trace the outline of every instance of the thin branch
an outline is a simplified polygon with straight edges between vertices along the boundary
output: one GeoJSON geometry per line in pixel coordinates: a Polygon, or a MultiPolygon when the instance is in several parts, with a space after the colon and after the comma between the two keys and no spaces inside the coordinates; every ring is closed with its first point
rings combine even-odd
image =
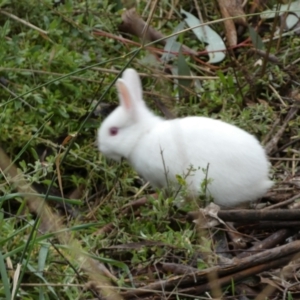
{"type": "Polygon", "coordinates": [[[13,19],[33,29],[37,31],[41,34],[45,36],[49,35],[48,34],[48,32],[41,29],[27,21],[24,20],[16,16],[1,9],[0,8],[0,13],[9,17],[12,19],[13,19]]]}

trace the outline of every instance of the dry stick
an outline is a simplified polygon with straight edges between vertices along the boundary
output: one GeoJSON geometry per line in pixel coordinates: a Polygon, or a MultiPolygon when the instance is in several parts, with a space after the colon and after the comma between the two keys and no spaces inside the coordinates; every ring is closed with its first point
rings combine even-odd
{"type": "Polygon", "coordinates": [[[277,222],[271,221],[260,221],[260,222],[247,225],[246,225],[248,229],[275,229],[288,228],[292,228],[299,229],[300,227],[300,221],[281,221],[277,222]]]}
{"type": "Polygon", "coordinates": [[[225,221],[238,222],[242,223],[246,223],[258,221],[267,221],[271,220],[276,221],[291,221],[295,220],[296,221],[300,220],[300,209],[293,210],[289,209],[267,210],[252,210],[242,209],[240,210],[227,210],[229,211],[224,210],[218,212],[218,217],[225,221]]]}
{"type": "MultiPolygon", "coordinates": [[[[295,286],[300,284],[299,280],[298,282],[291,284],[285,287],[285,288],[282,299],[285,300],[285,299],[289,299],[286,294],[287,294],[288,290],[293,288],[295,286]]],[[[257,298],[256,300],[258,300],[257,298]]],[[[298,290],[299,292],[299,289],[298,290]]]]}
{"type": "Polygon", "coordinates": [[[282,62],[274,55],[269,53],[269,55],[266,51],[258,49],[253,48],[252,50],[251,48],[249,52],[253,52],[253,53],[257,54],[265,59],[269,60],[270,62],[275,64],[278,65],[282,65],[282,62]]]}
{"type": "Polygon", "coordinates": [[[287,104],[285,103],[280,95],[274,87],[270,84],[268,84],[269,88],[272,90],[275,95],[279,100],[281,104],[285,107],[287,107],[287,104]]]}
{"type": "Polygon", "coordinates": [[[157,195],[155,192],[147,197],[143,197],[136,200],[134,200],[130,202],[122,207],[121,212],[122,215],[127,214],[136,210],[140,207],[146,205],[148,202],[149,204],[149,196],[157,199],[157,195]]]}
{"type": "Polygon", "coordinates": [[[163,271],[167,273],[170,273],[178,275],[190,274],[198,272],[199,270],[196,268],[191,267],[191,266],[174,263],[161,263],[163,271]]]}
{"type": "Polygon", "coordinates": [[[53,232],[60,242],[62,244],[67,245],[72,258],[77,261],[81,268],[86,271],[97,287],[101,292],[105,298],[109,300],[122,299],[122,297],[118,294],[105,276],[112,278],[115,278],[103,265],[87,256],[81,247],[80,242],[74,238],[70,232],[66,231],[60,218],[52,212],[50,208],[44,200],[38,196],[38,194],[25,179],[22,173],[18,172],[16,167],[10,160],[1,147],[0,148],[0,168],[7,176],[9,183],[16,186],[19,193],[26,194],[26,202],[29,208],[29,210],[35,212],[40,218],[43,225],[49,232],[53,232]]]}
{"type": "Polygon", "coordinates": [[[276,146],[279,140],[283,134],[286,128],[288,123],[297,113],[299,109],[299,107],[291,107],[281,127],[275,135],[268,143],[265,147],[266,152],[270,155],[271,152],[275,150],[274,149],[276,146]]]}
{"type": "MultiPolygon", "coordinates": [[[[226,222],[234,222],[245,223],[261,221],[296,221],[300,220],[300,209],[290,210],[292,209],[264,210],[265,209],[259,210],[254,210],[240,209],[238,210],[221,210],[217,213],[219,218],[226,222]]],[[[186,217],[188,221],[197,220],[200,214],[199,211],[188,212],[186,217]]],[[[294,197],[284,202],[289,203],[293,202],[300,197],[299,194],[294,197]]]]}
{"type": "MultiPolygon", "coordinates": [[[[4,71],[23,72],[27,72],[45,75],[57,76],[58,77],[64,76],[67,74],[52,72],[41,70],[28,69],[18,68],[4,67],[0,67],[0,71],[4,71]]],[[[84,81],[96,83],[102,83],[102,81],[100,80],[95,80],[87,78],[76,76],[70,76],[67,78],[74,80],[84,81]]],[[[106,72],[111,73],[117,74],[120,72],[116,70],[114,72],[110,70],[102,68],[104,69],[102,70],[106,70],[106,72]]]]}
{"type": "Polygon", "coordinates": [[[228,285],[232,283],[232,281],[237,282],[252,275],[256,275],[261,272],[271,269],[277,268],[288,263],[293,259],[293,255],[291,255],[278,260],[272,261],[267,263],[255,266],[227,276],[221,278],[211,282],[206,283],[201,285],[188,288],[184,289],[179,289],[178,292],[186,294],[197,295],[204,293],[205,291],[212,290],[219,285],[224,286],[228,285]]]}
{"type": "Polygon", "coordinates": [[[285,206],[292,203],[296,200],[300,198],[300,194],[298,194],[296,195],[291,198],[276,204],[266,207],[262,209],[263,211],[270,210],[275,208],[279,208],[280,207],[285,206]]]}
{"type": "Polygon", "coordinates": [[[0,13],[9,17],[29,27],[37,31],[43,35],[47,36],[48,34],[47,32],[26,21],[16,16],[1,9],[0,8],[0,13]]]}
{"type": "MultiPolygon", "coordinates": [[[[276,16],[274,22],[272,24],[271,35],[270,42],[268,43],[266,51],[266,52],[268,56],[270,52],[271,54],[271,48],[273,45],[273,38],[275,35],[275,31],[277,26],[278,18],[278,12],[276,12],[276,16]]],[[[263,62],[261,69],[261,77],[263,78],[265,73],[268,61],[267,59],[264,59],[263,62]]],[[[277,3],[277,7],[278,9],[278,5],[277,3]]]]}
{"type": "MultiPolygon", "coordinates": [[[[173,79],[191,79],[210,80],[217,80],[220,78],[216,76],[207,76],[183,75],[170,75],[163,73],[140,73],[139,71],[139,76],[142,77],[159,78],[164,77],[162,78],[173,79]]],[[[90,69],[93,70],[98,71],[102,73],[104,73],[103,72],[111,74],[118,74],[121,72],[117,70],[103,68],[99,67],[94,67],[90,69]]],[[[0,71],[5,70],[10,68],[1,68],[0,66],[0,71]]]]}
{"type": "Polygon", "coordinates": [[[267,134],[262,141],[262,144],[265,145],[265,144],[273,135],[275,131],[275,130],[280,123],[281,119],[280,121],[280,118],[277,118],[272,125],[271,129],[269,130],[267,134]]]}
{"type": "Polygon", "coordinates": [[[155,11],[156,5],[157,7],[158,0],[153,0],[155,1],[151,1],[152,6],[149,13],[148,18],[142,31],[141,34],[142,43],[144,44],[147,43],[147,38],[146,40],[148,28],[150,27],[150,22],[153,17],[155,11]]]}
{"type": "MultiPolygon", "coordinates": [[[[292,162],[296,161],[300,161],[300,158],[293,158],[277,157],[269,157],[269,160],[280,161],[292,161],[292,162]]],[[[280,152],[277,150],[275,150],[275,153],[280,152]]]]}
{"type": "Polygon", "coordinates": [[[273,154],[273,155],[278,152],[282,152],[284,150],[288,147],[294,144],[299,142],[300,140],[300,138],[298,138],[293,140],[292,140],[287,143],[280,148],[271,154],[273,154]]]}
{"type": "Polygon", "coordinates": [[[295,255],[299,252],[300,246],[300,241],[295,241],[286,245],[280,246],[276,248],[267,250],[242,259],[233,259],[231,265],[219,267],[214,267],[204,270],[187,274],[166,280],[161,280],[137,289],[133,291],[122,292],[121,295],[126,299],[132,299],[135,297],[141,297],[152,293],[156,293],[159,291],[170,291],[176,288],[180,293],[191,292],[195,289],[198,293],[202,293],[205,291],[210,289],[215,284],[225,285],[231,283],[231,279],[240,280],[250,275],[256,274],[259,272],[284,265],[292,259],[297,259],[299,255],[295,255]],[[216,272],[220,278],[214,282],[208,283],[207,282],[208,273],[212,272],[216,272]],[[185,287],[188,286],[194,286],[192,288],[184,290],[178,290],[178,288],[185,287]],[[200,286],[194,287],[196,283],[205,283],[200,286]]]}
{"type": "Polygon", "coordinates": [[[272,234],[265,239],[256,244],[252,247],[241,253],[236,256],[238,258],[243,258],[251,255],[254,253],[260,252],[264,249],[269,249],[275,246],[283,241],[288,237],[290,236],[292,230],[282,229],[272,234]]]}

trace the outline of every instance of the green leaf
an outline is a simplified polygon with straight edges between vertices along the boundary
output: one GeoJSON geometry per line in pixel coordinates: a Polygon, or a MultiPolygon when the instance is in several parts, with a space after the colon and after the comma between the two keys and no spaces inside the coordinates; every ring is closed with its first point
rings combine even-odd
{"type": "MultiPolygon", "coordinates": [[[[47,244],[43,245],[42,245],[39,252],[38,263],[38,270],[40,273],[41,275],[44,270],[46,265],[47,255],[48,257],[49,247],[51,247],[47,244]]],[[[44,299],[43,287],[40,287],[39,290],[39,298],[40,300],[44,299]]],[[[50,291],[55,294],[55,292],[54,290],[51,286],[47,285],[50,291]]]]}
{"type": "Polygon", "coordinates": [[[8,4],[10,4],[10,0],[2,0],[0,3],[0,7],[2,7],[8,4]]]}
{"type": "MultiPolygon", "coordinates": [[[[178,57],[178,75],[181,76],[191,76],[190,68],[186,62],[184,55],[182,54],[182,50],[180,49],[178,57]]],[[[193,80],[189,79],[180,79],[179,77],[178,81],[179,85],[179,93],[181,94],[185,94],[187,90],[183,89],[181,88],[183,87],[187,87],[188,89],[191,85],[193,80]]]]}
{"type": "Polygon", "coordinates": [[[10,285],[9,281],[9,277],[7,273],[6,264],[5,264],[3,256],[1,250],[0,253],[0,271],[2,282],[3,288],[4,286],[4,291],[6,298],[7,299],[11,299],[10,285]]]}
{"type": "MultiPolygon", "coordinates": [[[[161,59],[163,62],[167,62],[176,57],[176,54],[173,53],[179,53],[182,44],[176,41],[178,37],[178,35],[176,35],[169,37],[166,41],[166,46],[165,44],[164,51],[165,51],[162,56],[161,59]]],[[[185,22],[180,22],[175,28],[173,32],[173,34],[179,32],[184,29],[185,22]]]]}
{"type": "Polygon", "coordinates": [[[5,39],[6,35],[8,35],[9,34],[11,25],[9,20],[7,20],[4,24],[2,28],[1,27],[0,35],[1,39],[5,39]]]}
{"type": "Polygon", "coordinates": [[[252,42],[255,48],[259,50],[263,50],[264,48],[264,44],[261,38],[254,29],[253,27],[249,26],[249,34],[252,42]]]}
{"type": "Polygon", "coordinates": [[[30,271],[36,276],[42,280],[46,285],[49,290],[56,298],[57,300],[58,298],[58,297],[56,293],[55,292],[55,291],[52,286],[51,286],[43,275],[43,273],[42,273],[37,270],[29,263],[27,263],[27,267],[29,270],[30,271]]]}

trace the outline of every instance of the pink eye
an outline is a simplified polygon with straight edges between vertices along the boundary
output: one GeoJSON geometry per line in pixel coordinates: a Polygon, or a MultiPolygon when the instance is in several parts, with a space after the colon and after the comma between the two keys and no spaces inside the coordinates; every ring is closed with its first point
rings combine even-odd
{"type": "Polygon", "coordinates": [[[111,127],[109,130],[110,135],[113,136],[117,135],[118,131],[118,128],[116,127],[111,127]]]}

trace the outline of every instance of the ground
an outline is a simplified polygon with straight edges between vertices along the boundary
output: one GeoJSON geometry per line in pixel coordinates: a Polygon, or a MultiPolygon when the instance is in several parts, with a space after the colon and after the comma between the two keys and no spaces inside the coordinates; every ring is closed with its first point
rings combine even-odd
{"type": "Polygon", "coordinates": [[[0,299],[194,299],[214,298],[227,299],[299,299],[298,275],[299,175],[299,62],[300,39],[298,33],[298,1],[293,2],[293,14],[280,12],[278,1],[244,1],[244,7],[237,1],[114,1],[28,1],[1,1],[0,6],[0,100],[0,299]],[[216,211],[214,206],[207,208],[205,217],[199,213],[200,202],[180,202],[175,195],[152,189],[125,161],[118,163],[106,159],[96,148],[96,133],[102,121],[119,104],[114,82],[126,67],[135,68],[141,76],[146,104],[158,115],[168,118],[196,115],[220,119],[240,127],[256,136],[265,148],[271,163],[270,177],[276,183],[268,193],[249,208],[216,211]],[[216,32],[217,40],[211,40],[212,33],[202,35],[193,28],[200,19],[216,32]],[[224,57],[217,62],[212,54],[219,43],[218,35],[225,44],[224,57]],[[262,12],[273,7],[276,12],[271,18],[263,17],[262,12]]]}

